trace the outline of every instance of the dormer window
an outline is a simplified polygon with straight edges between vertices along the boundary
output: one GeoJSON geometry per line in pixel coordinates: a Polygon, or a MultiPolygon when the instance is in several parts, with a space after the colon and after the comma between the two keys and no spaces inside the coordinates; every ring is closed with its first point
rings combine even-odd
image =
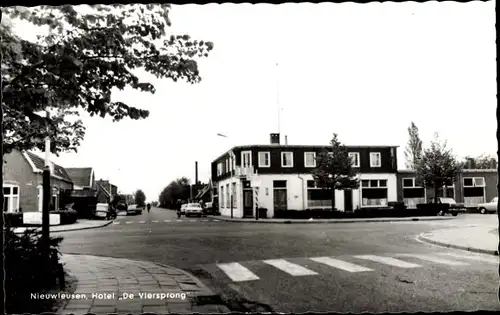
{"type": "Polygon", "coordinates": [[[379,152],[371,152],[370,155],[370,167],[381,167],[381,153],[379,152]]]}
{"type": "Polygon", "coordinates": [[[352,167],[360,167],[360,154],[357,152],[349,152],[348,154],[352,161],[352,167]]]}
{"type": "Polygon", "coordinates": [[[293,167],[293,152],[283,152],[281,153],[282,167],[289,168],[293,167]]]}

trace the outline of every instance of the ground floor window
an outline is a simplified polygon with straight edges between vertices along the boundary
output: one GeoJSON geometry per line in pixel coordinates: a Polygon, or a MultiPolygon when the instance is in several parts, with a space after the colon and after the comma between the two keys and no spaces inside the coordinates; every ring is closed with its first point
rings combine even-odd
{"type": "Polygon", "coordinates": [[[238,193],[237,195],[236,183],[232,183],[232,207],[235,208],[236,208],[237,202],[237,197],[238,193]]]}
{"type": "Polygon", "coordinates": [[[416,208],[418,204],[426,203],[425,196],[425,188],[417,185],[414,178],[403,178],[403,201],[407,208],[416,208]]]}
{"type": "Polygon", "coordinates": [[[308,180],[307,183],[307,208],[322,207],[332,207],[332,200],[333,192],[329,189],[325,189],[317,186],[314,180],[308,180]]]}
{"type": "Polygon", "coordinates": [[[453,186],[445,186],[447,187],[442,187],[438,188],[438,197],[444,197],[451,198],[455,199],[455,187],[453,186]]]}
{"type": "Polygon", "coordinates": [[[3,191],[4,197],[3,210],[5,212],[18,212],[19,210],[19,186],[15,185],[8,184],[4,184],[3,191]]]}
{"type": "Polygon", "coordinates": [[[226,186],[226,208],[230,208],[230,193],[229,189],[230,185],[228,183],[226,186]]]}
{"type": "Polygon", "coordinates": [[[361,185],[361,190],[362,206],[386,206],[388,202],[388,195],[387,180],[362,180],[361,185]]]}
{"type": "Polygon", "coordinates": [[[220,206],[223,207],[225,206],[224,199],[224,186],[221,186],[220,189],[220,206]]]}

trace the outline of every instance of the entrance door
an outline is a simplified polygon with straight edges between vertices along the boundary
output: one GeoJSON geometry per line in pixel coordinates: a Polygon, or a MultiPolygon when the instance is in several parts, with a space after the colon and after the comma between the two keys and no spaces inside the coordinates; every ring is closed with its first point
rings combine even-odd
{"type": "Polygon", "coordinates": [[[243,194],[243,216],[246,217],[252,217],[253,215],[253,190],[251,189],[244,189],[243,194]]]}
{"type": "Polygon", "coordinates": [[[352,211],[353,209],[353,194],[352,190],[348,189],[344,190],[344,211],[352,211]]]}
{"type": "Polygon", "coordinates": [[[287,210],[287,190],[285,189],[274,189],[274,198],[273,196],[274,202],[274,210],[287,210]]]}

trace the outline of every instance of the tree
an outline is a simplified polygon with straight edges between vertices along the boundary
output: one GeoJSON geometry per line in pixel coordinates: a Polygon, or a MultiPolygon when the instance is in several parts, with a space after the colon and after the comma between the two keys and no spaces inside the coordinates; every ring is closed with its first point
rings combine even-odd
{"type": "Polygon", "coordinates": [[[172,182],[164,188],[160,194],[159,199],[160,204],[164,207],[170,208],[174,208],[178,200],[188,200],[190,196],[190,181],[187,177],[182,177],[172,182]]]}
{"type": "Polygon", "coordinates": [[[414,169],[422,155],[422,142],[419,135],[419,131],[417,126],[412,121],[411,124],[408,128],[408,134],[409,138],[406,149],[404,153],[406,162],[406,167],[409,169],[414,169]]]}
{"type": "Polygon", "coordinates": [[[440,141],[438,134],[435,134],[435,138],[431,143],[430,148],[425,149],[416,167],[417,182],[427,188],[434,188],[434,202],[437,202],[438,194],[440,188],[453,185],[454,182],[457,175],[461,169],[461,165],[457,161],[453,154],[451,149],[447,148],[446,141],[440,141]]]}
{"type": "Polygon", "coordinates": [[[475,157],[473,157],[467,156],[463,162],[462,164],[462,168],[465,169],[497,169],[497,159],[490,155],[486,155],[485,154],[475,157]]]}
{"type": "Polygon", "coordinates": [[[141,190],[140,189],[136,191],[134,195],[135,199],[135,203],[139,206],[144,206],[145,204],[146,198],[145,193],[141,190]]]}
{"type": "Polygon", "coordinates": [[[330,142],[331,146],[331,152],[325,150],[319,154],[316,160],[317,162],[317,167],[312,172],[313,177],[318,186],[324,188],[331,190],[332,204],[332,210],[335,208],[334,195],[335,190],[355,189],[359,187],[359,181],[356,177],[358,172],[353,167],[353,161],[348,154],[347,147],[343,146],[338,139],[337,134],[333,134],[333,138],[330,142]]]}
{"type": "Polygon", "coordinates": [[[122,90],[127,87],[144,92],[155,93],[155,87],[149,82],[141,81],[137,75],[138,70],[162,79],[183,80],[193,84],[201,81],[196,59],[207,56],[214,45],[210,42],[193,40],[187,35],[167,35],[167,27],[171,25],[169,18],[170,5],[166,4],[138,4],[128,5],[117,4],[74,7],[70,5],[56,7],[40,6],[31,8],[17,7],[2,7],[3,17],[0,29],[2,60],[1,64],[4,152],[8,153],[14,148],[24,150],[36,148],[44,150],[44,137],[49,136],[54,144],[53,152],[57,154],[63,151],[76,150],[85,134],[85,128],[81,120],[77,119],[79,108],[93,116],[98,115],[103,118],[109,115],[115,122],[127,117],[135,120],[148,118],[150,112],[111,99],[113,89],[122,90]],[[11,26],[17,20],[24,20],[35,26],[46,26],[50,31],[47,35],[39,35],[36,42],[27,41],[16,35],[11,26]],[[4,23],[6,16],[11,23],[4,23]],[[42,113],[49,112],[50,118],[42,113]]]}

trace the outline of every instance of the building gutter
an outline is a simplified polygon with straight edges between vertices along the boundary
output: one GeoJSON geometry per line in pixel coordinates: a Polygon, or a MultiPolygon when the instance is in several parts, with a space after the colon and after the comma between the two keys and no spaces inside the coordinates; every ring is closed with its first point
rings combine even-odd
{"type": "Polygon", "coordinates": [[[301,178],[302,184],[302,197],[303,209],[306,210],[306,206],[304,188],[304,178],[302,176],[298,175],[297,175],[300,180],[301,178]]]}

